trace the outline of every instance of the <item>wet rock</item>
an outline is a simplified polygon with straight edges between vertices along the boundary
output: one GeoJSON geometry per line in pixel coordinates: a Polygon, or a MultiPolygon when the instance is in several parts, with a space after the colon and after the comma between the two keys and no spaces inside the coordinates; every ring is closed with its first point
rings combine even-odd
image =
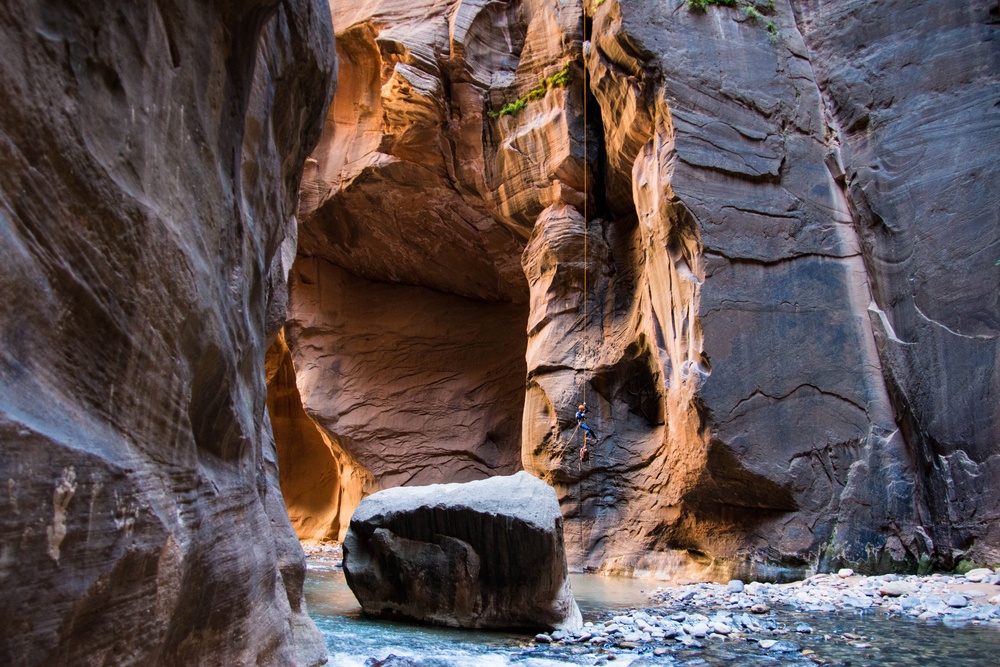
{"type": "Polygon", "coordinates": [[[732,626],[726,623],[722,622],[716,622],[711,625],[711,629],[716,633],[722,635],[727,635],[731,634],[734,630],[732,626]]]}
{"type": "Polygon", "coordinates": [[[570,589],[563,546],[562,519],[553,489],[541,481],[523,472],[510,477],[497,477],[469,483],[388,489],[369,496],[357,507],[344,542],[344,569],[347,581],[366,614],[378,616],[400,616],[443,625],[478,628],[521,628],[574,629],[582,626],[582,619],[570,589]]]}
{"type": "Polygon", "coordinates": [[[686,628],[688,634],[698,638],[701,638],[707,635],[710,631],[708,624],[704,622],[700,622],[686,628]]]}
{"type": "Polygon", "coordinates": [[[766,614],[770,612],[770,608],[767,604],[759,603],[753,605],[750,609],[751,613],[758,614],[766,614]]]}
{"type": "Polygon", "coordinates": [[[420,667],[421,660],[408,657],[400,656],[393,654],[389,654],[385,659],[379,660],[375,658],[370,658],[364,662],[364,667],[420,667]]]}
{"type": "Polygon", "coordinates": [[[798,644],[784,640],[778,640],[769,647],[769,650],[773,652],[784,653],[798,652],[801,648],[798,644]]]}
{"type": "Polygon", "coordinates": [[[843,605],[858,609],[865,609],[869,608],[873,605],[873,601],[870,597],[855,595],[845,595],[843,599],[843,605]]]}
{"type": "Polygon", "coordinates": [[[813,633],[813,628],[809,624],[805,623],[800,623],[796,625],[795,631],[799,633],[813,633]]]}

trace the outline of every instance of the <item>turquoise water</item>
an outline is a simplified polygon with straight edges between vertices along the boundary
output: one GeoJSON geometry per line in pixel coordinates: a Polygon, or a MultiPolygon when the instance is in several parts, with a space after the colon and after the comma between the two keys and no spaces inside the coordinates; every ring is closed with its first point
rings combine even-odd
{"type": "MultiPolygon", "coordinates": [[[[310,571],[306,580],[306,595],[309,612],[326,639],[331,667],[362,667],[369,658],[382,660],[391,654],[408,657],[419,667],[547,667],[574,665],[704,667],[814,667],[818,664],[840,667],[1000,667],[1000,629],[995,625],[949,625],[871,615],[838,614],[808,615],[792,612],[780,614],[779,627],[790,631],[779,638],[813,654],[804,655],[798,651],[779,653],[762,649],[755,642],[704,640],[704,646],[684,647],[672,641],[665,644],[671,652],[663,656],[653,656],[651,647],[642,651],[622,650],[612,647],[536,646],[529,635],[437,628],[364,618],[340,571],[310,571]],[[807,636],[793,632],[797,622],[808,622],[815,631],[807,636]],[[864,636],[861,648],[840,637],[844,632],[864,636]]],[[[586,620],[598,620],[618,610],[650,606],[644,590],[656,587],[657,582],[571,574],[573,589],[586,620]]]]}

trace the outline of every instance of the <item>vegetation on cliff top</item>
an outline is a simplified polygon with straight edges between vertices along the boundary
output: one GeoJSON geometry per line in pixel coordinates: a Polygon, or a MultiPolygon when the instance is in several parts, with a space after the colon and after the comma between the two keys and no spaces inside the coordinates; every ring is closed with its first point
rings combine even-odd
{"type": "MultiPolygon", "coordinates": [[[[767,0],[763,2],[749,2],[745,0],[687,0],[687,4],[690,11],[705,12],[710,5],[741,9],[746,20],[755,23],[761,22],[765,16],[773,13],[775,9],[774,0],[767,0]]],[[[768,20],[764,26],[769,35],[769,40],[773,42],[781,36],[776,24],[773,20],[768,20]]]]}

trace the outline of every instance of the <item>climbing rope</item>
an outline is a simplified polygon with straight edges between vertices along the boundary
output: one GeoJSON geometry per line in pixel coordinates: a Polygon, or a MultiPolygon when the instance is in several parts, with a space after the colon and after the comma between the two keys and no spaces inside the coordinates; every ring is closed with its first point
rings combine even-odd
{"type": "MultiPolygon", "coordinates": [[[[583,214],[584,220],[583,229],[584,233],[583,242],[583,340],[583,382],[582,391],[583,405],[587,403],[588,340],[588,295],[588,202],[589,198],[588,189],[588,167],[589,163],[587,110],[588,74],[586,47],[583,48],[583,92],[582,96],[583,108],[584,132],[583,140],[584,146],[584,157],[583,170],[584,182],[583,186],[584,192],[583,214]]],[[[586,44],[586,14],[584,14],[584,44],[586,44]]],[[[587,432],[584,431],[584,448],[587,443],[587,432]]]]}
{"type": "MultiPolygon", "coordinates": [[[[588,168],[589,164],[587,111],[588,73],[586,45],[587,39],[586,29],[587,25],[586,9],[584,10],[583,23],[584,44],[583,49],[583,86],[582,97],[584,126],[583,131],[584,156],[583,167],[584,185],[583,222],[583,346],[582,404],[586,407],[587,401],[588,339],[588,304],[589,300],[588,287],[588,184],[589,180],[588,168]]],[[[579,458],[579,502],[581,557],[581,566],[586,562],[586,545],[584,533],[584,489],[582,467],[587,454],[588,432],[585,428],[583,435],[583,445],[579,458]]],[[[577,428],[581,428],[579,422],[577,428]]]]}

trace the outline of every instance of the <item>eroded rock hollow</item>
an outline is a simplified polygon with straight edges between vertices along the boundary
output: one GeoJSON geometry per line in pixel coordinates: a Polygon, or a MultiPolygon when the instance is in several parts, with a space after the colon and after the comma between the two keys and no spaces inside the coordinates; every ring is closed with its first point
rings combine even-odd
{"type": "Polygon", "coordinates": [[[316,473],[343,480],[312,510],[306,497],[316,481],[304,476],[285,487],[300,536],[342,535],[356,500],[377,487],[479,478],[523,468],[556,487],[566,519],[570,563],[615,572],[774,577],[845,564],[873,571],[1000,561],[998,301],[1000,226],[994,151],[999,125],[995,2],[946,7],[915,0],[876,7],[849,0],[788,0],[699,11],[682,2],[385,2],[334,9],[342,78],[319,146],[307,163],[284,346],[284,387],[299,394],[293,421],[316,443],[316,473]],[[573,411],[585,399],[598,436],[584,462],[573,411]]]}
{"type": "Polygon", "coordinates": [[[306,1],[233,3],[164,1],[153,3],[6,2],[0,10],[0,365],[0,590],[0,663],[7,665],[315,665],[325,662],[325,646],[303,605],[304,556],[284,510],[265,400],[264,352],[284,322],[286,274],[294,254],[295,208],[303,163],[317,140],[333,87],[335,58],[329,12],[324,3],[306,1]]]}

